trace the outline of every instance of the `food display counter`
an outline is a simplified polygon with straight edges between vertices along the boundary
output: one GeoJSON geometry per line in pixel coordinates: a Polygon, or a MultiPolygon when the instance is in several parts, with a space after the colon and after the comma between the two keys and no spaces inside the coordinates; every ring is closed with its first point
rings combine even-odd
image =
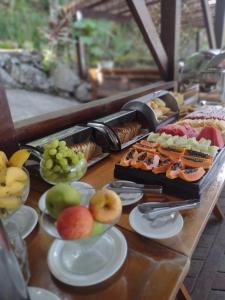
{"type": "MultiPolygon", "coordinates": [[[[220,220],[223,217],[217,205],[217,200],[224,184],[225,165],[222,163],[222,159],[218,154],[210,171],[215,170],[213,182],[208,182],[207,187],[201,194],[200,208],[181,212],[180,217],[182,224],[180,232],[170,238],[153,239],[136,232],[130,222],[130,214],[138,203],[127,206],[123,206],[121,218],[115,227],[120,231],[125,238],[128,247],[126,257],[123,263],[117,271],[107,270],[104,280],[95,285],[79,287],[75,284],[66,284],[62,273],[58,268],[56,276],[52,275],[49,268],[49,250],[55,241],[39,224],[26,239],[31,275],[29,285],[45,288],[55,293],[62,299],[112,299],[116,297],[121,300],[140,299],[175,299],[178,292],[182,294],[186,291],[183,285],[183,281],[188,272],[191,258],[194,250],[210,216],[212,210],[220,220]]],[[[116,123],[114,117],[120,116],[123,121],[124,116],[126,121],[137,122],[137,112],[125,106],[120,113],[116,113],[111,119],[100,119],[101,124],[104,120],[120,141],[118,149],[108,149],[110,153],[104,160],[100,160],[89,168],[80,181],[90,185],[95,189],[100,189],[115,179],[114,174],[114,168],[124,157],[128,150],[120,140],[122,131],[127,134],[127,130],[118,130],[118,126],[126,122],[116,123]],[[135,119],[129,120],[129,116],[135,119]]],[[[53,136],[62,140],[66,139],[68,143],[77,144],[88,142],[95,142],[106,153],[102,143],[98,141],[93,123],[97,123],[95,118],[86,118],[88,124],[84,126],[84,120],[80,120],[81,128],[67,124],[69,131],[55,130],[53,136]],[[79,134],[76,140],[76,129],[83,130],[84,134],[79,134]],[[69,137],[64,134],[70,132],[69,137]],[[75,140],[70,138],[74,135],[75,140]]],[[[51,186],[41,178],[39,173],[32,166],[28,167],[30,175],[30,192],[26,204],[34,209],[41,216],[39,203],[40,199],[51,186]]],[[[158,201],[175,201],[183,199],[175,195],[168,195],[165,188],[163,195],[148,194],[140,198],[140,203],[158,201]]],[[[27,137],[20,140],[21,144],[28,143],[32,146],[41,148],[50,141],[52,132],[48,132],[46,136],[31,138],[28,133],[27,137]]],[[[175,121],[178,115],[178,110],[172,113],[175,121]]],[[[134,133],[129,145],[136,142],[134,133]]],[[[148,128],[145,120],[142,124],[144,129],[148,128]]],[[[134,94],[130,100],[135,101],[134,94]]],[[[135,132],[134,128],[128,135],[132,136],[131,132],[135,132]]],[[[83,151],[82,146],[77,151],[83,151]]],[[[128,179],[126,174],[122,179],[128,179]]],[[[145,137],[145,132],[141,138],[145,137]]],[[[56,252],[52,254],[57,256],[56,252]]]]}

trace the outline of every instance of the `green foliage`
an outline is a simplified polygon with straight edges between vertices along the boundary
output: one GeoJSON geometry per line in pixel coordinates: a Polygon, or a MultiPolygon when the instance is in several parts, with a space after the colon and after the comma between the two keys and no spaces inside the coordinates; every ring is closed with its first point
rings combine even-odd
{"type": "Polygon", "coordinates": [[[89,61],[92,66],[97,64],[101,58],[112,58],[112,53],[110,45],[113,37],[111,30],[111,22],[104,20],[98,20],[98,21],[91,19],[83,19],[73,23],[72,28],[72,38],[81,38],[86,47],[89,61]]]}
{"type": "Polygon", "coordinates": [[[146,64],[146,61],[149,65],[151,59],[149,52],[140,34],[136,29],[136,25],[131,22],[122,24],[106,20],[84,19],[78,22],[74,22],[72,29],[72,38],[81,38],[86,47],[88,59],[91,66],[95,66],[101,59],[108,59],[112,60],[119,66],[125,62],[123,61],[128,61],[128,65],[137,63],[139,65],[146,64]]]}
{"type": "MultiPolygon", "coordinates": [[[[0,10],[0,41],[6,41],[10,40],[17,43],[17,47],[27,47],[28,44],[30,48],[34,48],[39,49],[41,44],[43,41],[42,35],[40,29],[47,25],[48,18],[48,14],[43,10],[36,10],[32,5],[28,5],[28,1],[24,0],[16,0],[13,5],[5,9],[0,10]]],[[[44,1],[42,1],[44,5],[44,1]]]]}

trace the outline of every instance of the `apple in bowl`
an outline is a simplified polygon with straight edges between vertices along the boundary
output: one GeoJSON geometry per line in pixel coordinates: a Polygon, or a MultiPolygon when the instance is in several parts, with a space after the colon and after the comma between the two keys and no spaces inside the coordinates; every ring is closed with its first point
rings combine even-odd
{"type": "Polygon", "coordinates": [[[115,222],[120,216],[122,211],[122,206],[120,197],[114,192],[114,191],[106,189],[102,189],[104,190],[97,191],[95,195],[94,194],[90,200],[89,208],[95,220],[104,224],[111,223],[115,222]]]}
{"type": "Polygon", "coordinates": [[[59,217],[56,224],[58,232],[63,239],[70,239],[68,240],[83,239],[88,238],[91,234],[93,226],[94,221],[91,213],[88,208],[84,207],[85,206],[77,205],[79,206],[75,206],[69,207],[63,210],[59,216],[59,217]]]}
{"type": "Polygon", "coordinates": [[[72,187],[61,183],[53,187],[48,191],[46,199],[46,205],[47,211],[43,214],[41,223],[45,230],[54,237],[66,240],[86,240],[90,238],[95,238],[101,235],[114,225],[118,220],[121,214],[122,206],[119,196],[113,191],[105,189],[101,191],[97,191],[90,199],[89,203],[82,203],[82,197],[78,196],[79,192],[72,187]]]}

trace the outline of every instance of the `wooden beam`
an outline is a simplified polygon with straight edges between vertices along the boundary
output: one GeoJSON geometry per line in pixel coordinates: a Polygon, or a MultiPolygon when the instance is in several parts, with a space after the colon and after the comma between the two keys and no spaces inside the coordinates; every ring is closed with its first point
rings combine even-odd
{"type": "Polygon", "coordinates": [[[6,152],[7,156],[9,156],[15,151],[18,149],[18,144],[16,140],[16,136],[14,126],[11,115],[10,110],[5,92],[2,82],[0,80],[0,150],[6,152]]]}
{"type": "Polygon", "coordinates": [[[216,3],[216,7],[215,24],[215,28],[216,44],[219,49],[223,47],[223,43],[225,32],[225,1],[223,0],[217,0],[216,3]]]}
{"type": "Polygon", "coordinates": [[[183,283],[178,293],[177,298],[179,300],[192,300],[192,299],[189,293],[184,284],[183,283]]]}
{"type": "Polygon", "coordinates": [[[180,32],[181,14],[181,0],[169,0],[165,1],[161,0],[161,38],[162,42],[167,54],[168,58],[168,80],[178,80],[178,71],[179,49],[180,32]]]}
{"type": "MultiPolygon", "coordinates": [[[[212,19],[210,11],[210,6],[209,8],[208,0],[201,0],[201,2],[203,13],[205,24],[207,32],[209,47],[212,48],[216,48],[216,43],[214,31],[212,19]]],[[[225,0],[221,0],[223,1],[225,0]]]]}
{"type": "Polygon", "coordinates": [[[168,77],[168,58],[165,50],[159,37],[148,9],[144,0],[126,0],[128,5],[135,20],[139,28],[148,47],[151,52],[154,59],[159,68],[161,74],[163,78],[167,79],[168,77]]]}
{"type": "MultiPolygon", "coordinates": [[[[86,60],[85,46],[82,40],[82,38],[78,38],[77,37],[76,42],[77,59],[78,69],[79,75],[81,79],[87,79],[88,75],[88,70],[86,60]]],[[[82,14],[80,11],[76,11],[75,16],[75,20],[78,21],[78,20],[82,19],[82,14]]]]}

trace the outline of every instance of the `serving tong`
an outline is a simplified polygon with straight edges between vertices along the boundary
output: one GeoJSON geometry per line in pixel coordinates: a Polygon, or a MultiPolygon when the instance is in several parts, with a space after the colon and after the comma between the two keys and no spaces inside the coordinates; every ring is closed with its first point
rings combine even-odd
{"type": "Polygon", "coordinates": [[[149,202],[141,204],[140,203],[137,207],[140,213],[142,213],[145,219],[147,219],[150,221],[152,221],[159,217],[160,217],[173,214],[178,212],[181,210],[185,210],[194,208],[198,208],[200,206],[200,202],[199,199],[188,199],[190,200],[185,200],[173,202],[149,202]]]}
{"type": "Polygon", "coordinates": [[[114,181],[110,183],[109,182],[108,188],[109,188],[114,191],[120,193],[152,193],[161,194],[162,192],[162,186],[158,185],[152,185],[138,184],[134,182],[126,182],[114,181]]]}

